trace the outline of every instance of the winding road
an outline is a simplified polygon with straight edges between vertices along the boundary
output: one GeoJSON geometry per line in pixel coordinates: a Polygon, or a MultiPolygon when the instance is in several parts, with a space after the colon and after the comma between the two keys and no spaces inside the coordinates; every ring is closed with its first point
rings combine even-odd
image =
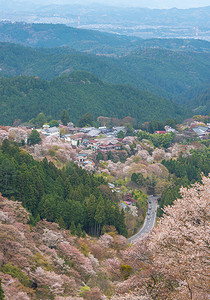
{"type": "Polygon", "coordinates": [[[157,209],[157,199],[161,196],[153,196],[155,195],[148,197],[148,211],[143,225],[139,231],[128,239],[130,243],[135,243],[136,240],[143,235],[149,232],[155,226],[157,209]]]}

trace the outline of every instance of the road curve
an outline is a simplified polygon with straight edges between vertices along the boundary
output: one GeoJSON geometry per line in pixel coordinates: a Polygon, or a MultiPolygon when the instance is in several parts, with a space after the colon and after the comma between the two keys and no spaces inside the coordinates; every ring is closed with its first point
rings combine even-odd
{"type": "Polygon", "coordinates": [[[144,221],[144,223],[140,230],[134,235],[132,236],[128,239],[130,243],[135,243],[136,240],[140,237],[149,232],[155,226],[157,209],[157,199],[161,196],[149,196],[148,201],[148,211],[144,221]]]}

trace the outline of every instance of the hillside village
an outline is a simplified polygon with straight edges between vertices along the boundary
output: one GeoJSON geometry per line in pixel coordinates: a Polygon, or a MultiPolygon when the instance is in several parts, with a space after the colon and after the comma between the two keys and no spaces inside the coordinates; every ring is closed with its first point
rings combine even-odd
{"type": "MultiPolygon", "coordinates": [[[[44,150],[44,145],[50,143],[55,153],[62,144],[65,148],[71,150],[71,157],[65,160],[72,160],[80,166],[85,169],[93,172],[97,171],[98,163],[101,159],[107,161],[114,158],[113,153],[121,155],[126,151],[125,157],[136,153],[140,150],[139,145],[137,145],[137,137],[139,132],[142,132],[142,129],[138,129],[130,131],[124,126],[115,126],[111,127],[106,125],[97,127],[90,126],[79,128],[71,122],[65,126],[60,123],[58,127],[45,124],[40,128],[36,128],[36,131],[39,132],[44,150]],[[58,146],[56,150],[56,142],[58,146]]],[[[183,142],[186,143],[187,139],[194,140],[203,140],[208,139],[210,132],[210,123],[206,123],[196,120],[196,115],[195,118],[188,119],[182,122],[182,124],[177,124],[175,129],[165,124],[164,130],[155,130],[153,134],[162,135],[169,133],[173,133],[173,144],[175,147],[183,142]]],[[[34,127],[31,126],[18,125],[20,126],[0,126],[0,140],[1,142],[6,138],[8,138],[26,146],[28,138],[34,127]]],[[[167,150],[166,159],[175,156],[167,150]]],[[[51,150],[51,157],[55,156],[51,150]]],[[[119,157],[115,162],[120,161],[119,157]]]]}
{"type": "MultiPolygon", "coordinates": [[[[127,131],[125,126],[115,126],[111,128],[105,126],[96,128],[94,127],[85,127],[81,128],[75,127],[73,123],[70,123],[66,126],[60,124],[59,127],[51,127],[48,125],[43,125],[43,128],[38,130],[45,138],[56,137],[65,143],[69,143],[76,152],[77,153],[75,161],[77,163],[82,167],[90,171],[95,169],[95,163],[93,158],[96,158],[96,154],[100,152],[106,157],[110,151],[122,151],[125,149],[129,149],[131,144],[135,143],[136,139],[135,136],[140,130],[134,130],[131,136],[127,131]],[[65,134],[61,133],[65,132],[65,134]],[[118,137],[123,136],[125,137],[118,137]]],[[[174,133],[177,140],[185,138],[195,138],[203,139],[207,138],[210,133],[210,123],[205,124],[205,123],[197,121],[192,118],[192,119],[185,120],[178,130],[166,125],[164,130],[159,130],[155,131],[155,134],[159,134],[174,133]]]]}
{"type": "Polygon", "coordinates": [[[27,141],[33,129],[25,127],[21,125],[17,127],[0,126],[0,140],[1,142],[5,139],[13,140],[36,159],[41,160],[45,157],[59,167],[71,161],[91,173],[102,175],[108,183],[109,187],[113,193],[117,195],[119,206],[126,211],[126,219],[129,235],[135,232],[144,219],[147,208],[147,195],[156,194],[161,195],[165,188],[170,187],[169,173],[167,169],[161,162],[172,158],[177,159],[181,153],[188,156],[193,149],[201,149],[203,145],[198,142],[208,140],[210,129],[210,125],[192,118],[184,121],[182,124],[178,124],[173,128],[167,124],[163,130],[156,130],[152,136],[165,136],[170,138],[169,143],[164,147],[160,145],[155,147],[149,139],[150,135],[141,129],[133,130],[129,133],[127,126],[100,126],[96,128],[92,126],[79,128],[70,122],[65,126],[60,123],[58,127],[46,124],[35,130],[40,133],[41,142],[33,145],[27,145],[27,141]],[[142,192],[139,195],[138,189],[141,188],[142,192]],[[140,206],[137,201],[143,201],[140,206]]]}
{"type": "Polygon", "coordinates": [[[210,300],[210,272],[209,255],[210,209],[210,43],[208,38],[210,6],[204,7],[199,0],[173,4],[169,1],[119,0],[110,1],[106,0],[41,0],[1,0],[0,19],[0,300],[210,300]]]}

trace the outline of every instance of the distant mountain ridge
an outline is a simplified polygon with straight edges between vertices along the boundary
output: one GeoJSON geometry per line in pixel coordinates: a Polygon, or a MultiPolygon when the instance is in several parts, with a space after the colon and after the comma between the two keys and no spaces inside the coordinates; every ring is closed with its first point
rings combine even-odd
{"type": "Polygon", "coordinates": [[[129,52],[137,48],[140,38],[119,35],[91,30],[75,28],[60,24],[34,24],[20,23],[0,22],[0,41],[4,42],[17,43],[32,47],[38,47],[49,48],[67,46],[78,51],[83,51],[92,53],[107,54],[111,55],[115,54],[121,55],[129,52]]]}
{"type": "MultiPolygon", "coordinates": [[[[8,3],[3,3],[0,13],[0,19],[5,20],[9,20],[13,22],[39,23],[58,24],[65,24],[69,26],[75,27],[79,26],[83,28],[96,30],[113,33],[133,36],[137,36],[143,38],[196,38],[196,28],[199,27],[199,35],[201,39],[209,40],[210,16],[210,6],[190,8],[191,9],[178,9],[174,7],[169,9],[153,9],[147,8],[151,2],[144,0],[144,6],[141,0],[142,7],[123,7],[123,5],[114,7],[114,1],[108,1],[103,5],[93,3],[86,5],[84,1],[79,2],[72,4],[66,1],[66,4],[56,3],[47,5],[35,2],[32,8],[29,2],[18,7],[17,1],[12,5],[8,3]],[[77,19],[80,14],[80,21],[77,19]]],[[[160,1],[156,1],[156,8],[160,7],[159,4],[160,1]]],[[[193,5],[192,0],[189,3],[193,5]]],[[[134,2],[130,1],[131,5],[134,2]]]]}
{"type": "Polygon", "coordinates": [[[143,39],[140,44],[140,49],[157,48],[170,50],[177,51],[183,51],[202,52],[210,52],[210,42],[204,40],[194,39],[190,39],[166,38],[168,39],[160,38],[154,38],[152,39],[143,39]]]}
{"type": "MultiPolygon", "coordinates": [[[[70,73],[74,71],[85,71],[90,72],[102,80],[114,84],[124,84],[133,86],[141,90],[145,90],[180,103],[188,101],[194,97],[197,90],[209,84],[210,57],[210,53],[199,53],[180,51],[174,51],[156,48],[141,49],[134,51],[129,55],[121,57],[115,58],[93,55],[78,52],[67,47],[63,47],[47,49],[35,48],[29,48],[19,45],[4,43],[0,43],[0,76],[13,76],[24,75],[37,76],[45,79],[50,80],[65,73],[70,73]]],[[[155,42],[151,41],[152,45],[155,42]]]]}
{"type": "Polygon", "coordinates": [[[170,50],[174,50],[202,52],[210,52],[210,42],[204,40],[190,39],[147,39],[145,40],[134,36],[130,36],[115,34],[93,30],[82,29],[70,27],[62,24],[34,24],[20,23],[0,22],[0,41],[3,42],[18,43],[27,46],[49,48],[67,46],[78,51],[109,56],[114,55],[126,55],[140,48],[144,49],[147,48],[164,48],[170,50]]]}

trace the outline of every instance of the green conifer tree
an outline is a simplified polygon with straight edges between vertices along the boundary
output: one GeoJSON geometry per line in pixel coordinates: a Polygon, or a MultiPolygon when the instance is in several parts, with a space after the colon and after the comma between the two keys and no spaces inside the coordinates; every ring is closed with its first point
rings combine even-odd
{"type": "Polygon", "coordinates": [[[82,233],[81,224],[79,223],[77,227],[77,236],[80,237],[81,237],[82,233]]]}
{"type": "Polygon", "coordinates": [[[95,196],[91,194],[88,200],[87,205],[88,224],[89,230],[90,233],[93,234],[95,233],[94,230],[95,221],[94,216],[95,218],[96,207],[97,205],[95,196]]]}
{"type": "Polygon", "coordinates": [[[4,292],[1,285],[1,278],[0,280],[0,300],[4,300],[4,292]]]}
{"type": "Polygon", "coordinates": [[[102,152],[98,152],[97,157],[96,155],[96,159],[97,161],[104,160],[104,154],[103,156],[102,152]]]}
{"type": "Polygon", "coordinates": [[[127,230],[125,222],[125,213],[123,209],[122,209],[120,214],[120,218],[119,229],[120,234],[125,235],[123,236],[127,237],[127,230]]]}
{"type": "Polygon", "coordinates": [[[76,227],[74,221],[71,222],[70,231],[72,235],[75,235],[76,233],[76,227]]]}
{"type": "Polygon", "coordinates": [[[61,215],[58,221],[58,225],[59,223],[60,228],[66,228],[65,223],[61,215]]]}
{"type": "Polygon", "coordinates": [[[93,116],[89,113],[84,114],[79,120],[78,123],[79,128],[80,127],[89,126],[93,126],[94,120],[93,121],[93,116]]]}
{"type": "Polygon", "coordinates": [[[45,113],[39,113],[35,119],[34,120],[34,125],[37,127],[35,128],[39,128],[42,127],[47,120],[45,115],[43,114],[45,113]]]}
{"type": "Polygon", "coordinates": [[[113,160],[114,156],[113,158],[113,155],[111,151],[109,151],[107,156],[108,158],[108,160],[113,160]]]}
{"type": "Polygon", "coordinates": [[[63,124],[64,125],[66,126],[67,124],[70,120],[69,114],[68,114],[67,110],[63,110],[61,113],[60,117],[63,124]]]}
{"type": "Polygon", "coordinates": [[[98,235],[100,235],[101,228],[105,220],[105,214],[104,201],[101,195],[100,195],[98,200],[98,204],[96,210],[95,216],[95,220],[97,224],[97,228],[96,233],[98,235]]]}
{"type": "Polygon", "coordinates": [[[39,132],[36,130],[32,130],[32,131],[28,139],[27,140],[27,144],[30,145],[34,145],[40,143],[41,139],[39,132]]]}
{"type": "Polygon", "coordinates": [[[83,229],[82,236],[82,238],[86,238],[86,233],[83,229]]]}

